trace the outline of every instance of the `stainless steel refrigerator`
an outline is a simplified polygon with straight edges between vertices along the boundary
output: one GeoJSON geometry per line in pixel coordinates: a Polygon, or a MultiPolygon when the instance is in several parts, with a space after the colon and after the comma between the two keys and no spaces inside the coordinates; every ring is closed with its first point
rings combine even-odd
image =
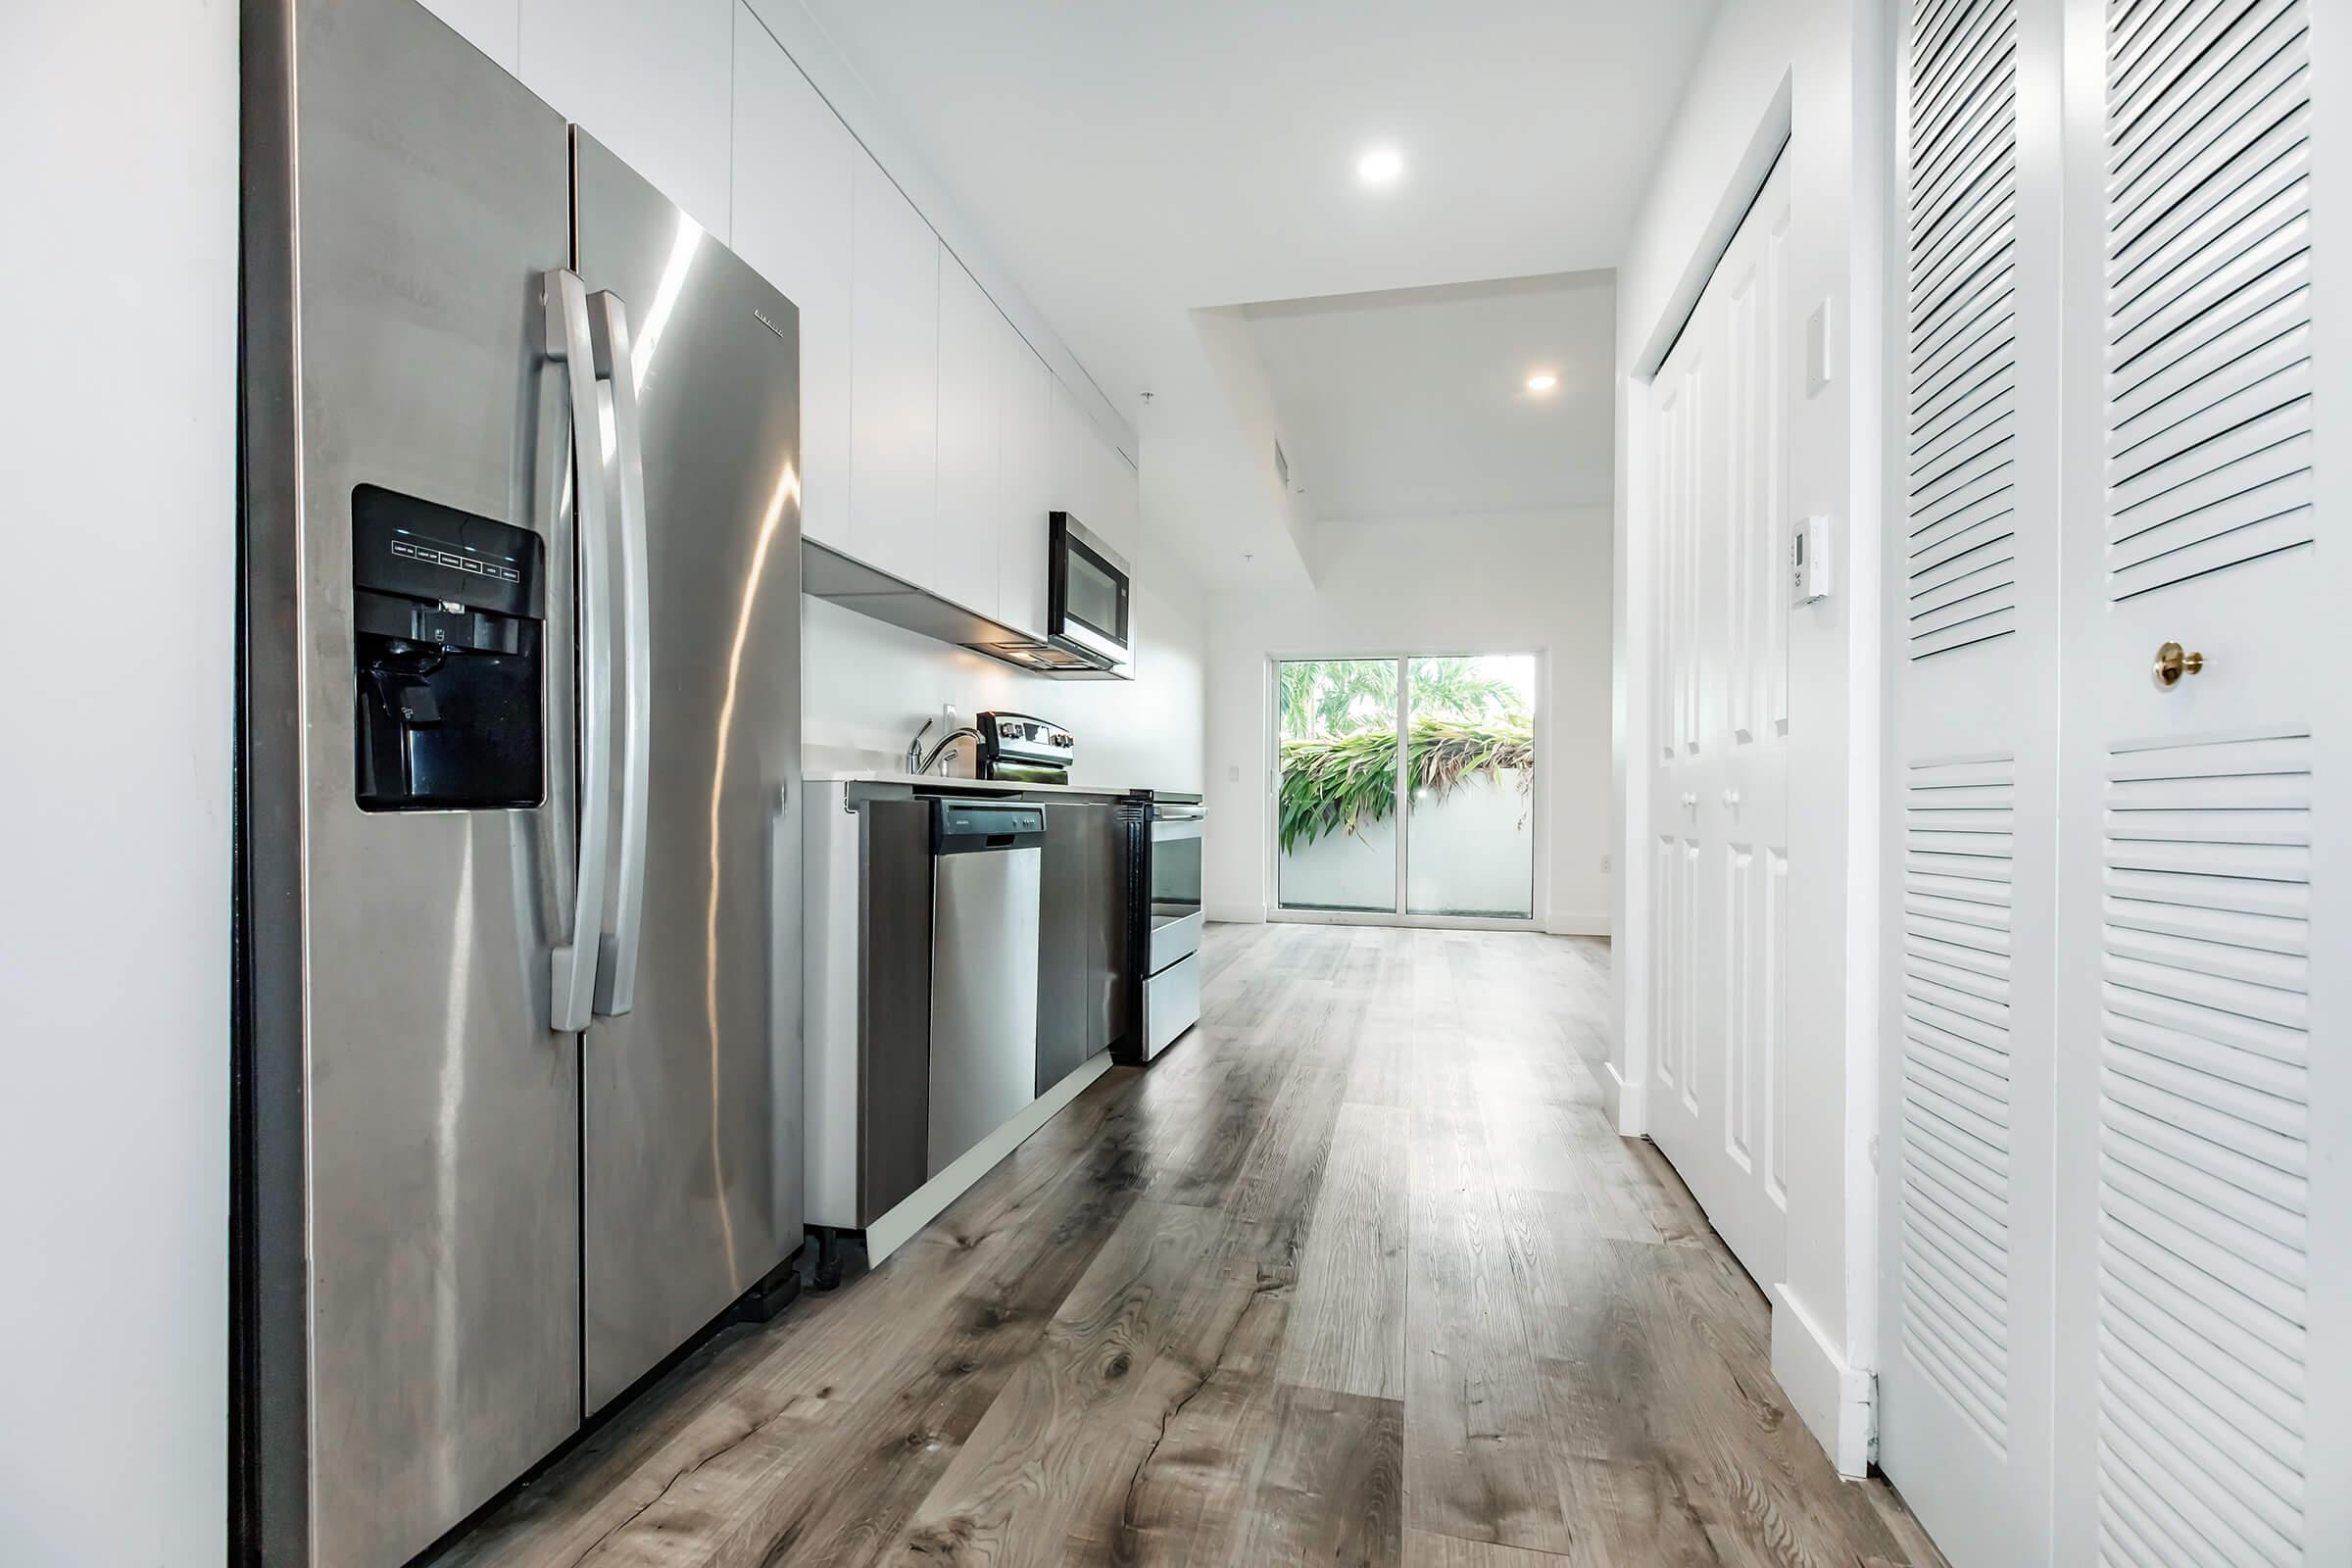
{"type": "Polygon", "coordinates": [[[800,1238],[798,318],[795,307],[616,158],[409,0],[249,0],[245,7],[236,1262],[236,1530],[249,1556],[271,1564],[394,1565],[433,1544],[733,1303],[779,1284],[800,1238]]]}

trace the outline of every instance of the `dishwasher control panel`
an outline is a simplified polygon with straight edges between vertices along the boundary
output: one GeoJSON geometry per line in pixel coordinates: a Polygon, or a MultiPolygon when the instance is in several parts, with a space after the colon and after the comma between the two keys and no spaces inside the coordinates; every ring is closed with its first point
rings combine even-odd
{"type": "Polygon", "coordinates": [[[932,843],[934,855],[977,853],[1042,846],[1045,833],[1044,809],[1041,806],[959,799],[942,799],[933,803],[932,843]]]}

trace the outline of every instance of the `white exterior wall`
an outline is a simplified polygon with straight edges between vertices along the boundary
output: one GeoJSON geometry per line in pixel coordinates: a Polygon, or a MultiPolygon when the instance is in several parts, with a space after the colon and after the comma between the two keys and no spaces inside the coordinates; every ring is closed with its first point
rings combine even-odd
{"type": "Polygon", "coordinates": [[[1207,831],[1204,853],[1204,898],[1211,919],[1263,920],[1272,898],[1269,876],[1273,822],[1267,787],[1272,761],[1270,658],[1489,653],[1537,653],[1544,710],[1538,735],[1537,918],[1552,931],[1604,935],[1608,929],[1609,653],[1610,519],[1604,508],[1543,513],[1323,523],[1315,588],[1268,600],[1224,600],[1213,606],[1209,631],[1207,831]]]}
{"type": "MultiPolygon", "coordinates": [[[[1534,879],[1534,797],[1532,784],[1523,790],[1520,770],[1506,769],[1460,779],[1442,801],[1413,804],[1406,812],[1411,854],[1406,908],[1474,914],[1526,913],[1534,879]]],[[[1276,890],[1292,906],[1387,908],[1395,900],[1396,818],[1361,824],[1356,834],[1327,834],[1280,857],[1276,890]]]]}
{"type": "Polygon", "coordinates": [[[13,0],[0,10],[0,145],[8,148],[8,242],[0,247],[0,297],[12,302],[9,374],[0,380],[0,521],[13,586],[0,639],[13,690],[0,790],[0,1218],[9,1259],[0,1303],[6,1393],[0,1399],[0,1559],[30,1564],[220,1564],[225,1550],[230,854],[236,339],[238,8],[224,0],[163,7],[126,0],[13,0]]]}
{"type": "Polygon", "coordinates": [[[1809,1427],[1849,1474],[1866,1463],[1876,1342],[1876,893],[1878,869],[1880,359],[1874,332],[1854,333],[1849,323],[1880,320],[1883,129],[1881,10],[1863,0],[1750,0],[1722,10],[1690,84],[1619,274],[1616,775],[1622,879],[1617,903],[1619,1017],[1612,1091],[1622,1130],[1640,1132],[1648,1067],[1642,974],[1646,952],[1646,795],[1642,766],[1649,740],[1646,383],[1765,173],[1784,131],[1790,136],[1789,341],[1804,345],[1806,319],[1826,305],[1831,325],[1827,383],[1800,388],[1790,412],[1790,514],[1829,516],[1837,586],[1829,600],[1792,612],[1789,639],[1789,928],[1811,938],[1790,948],[1787,977],[1785,1102],[1790,1106],[1787,1280],[1773,1282],[1775,1371],[1809,1427]]]}

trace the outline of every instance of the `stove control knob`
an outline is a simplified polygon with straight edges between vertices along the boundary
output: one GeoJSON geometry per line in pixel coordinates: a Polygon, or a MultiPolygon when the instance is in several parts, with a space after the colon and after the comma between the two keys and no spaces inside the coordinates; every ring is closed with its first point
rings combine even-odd
{"type": "Polygon", "coordinates": [[[1052,737],[1052,742],[1056,748],[1067,749],[1074,747],[1074,737],[1065,733],[1056,733],[1052,737]]]}
{"type": "Polygon", "coordinates": [[[1000,723],[999,730],[1000,736],[1006,739],[1017,739],[1021,734],[1020,726],[1010,720],[1000,723]]]}

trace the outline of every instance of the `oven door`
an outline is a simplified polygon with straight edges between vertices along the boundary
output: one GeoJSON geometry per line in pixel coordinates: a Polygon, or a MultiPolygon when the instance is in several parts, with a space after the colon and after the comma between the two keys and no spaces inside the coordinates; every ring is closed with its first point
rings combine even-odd
{"type": "Polygon", "coordinates": [[[1193,806],[1155,806],[1150,825],[1150,918],[1147,955],[1147,975],[1156,975],[1199,951],[1202,926],[1202,841],[1206,808],[1193,806]]]}
{"type": "Polygon", "coordinates": [[[1081,653],[1107,670],[1123,672],[1133,658],[1132,590],[1128,562],[1065,513],[1052,514],[1048,621],[1048,638],[1056,646],[1081,653]]]}

